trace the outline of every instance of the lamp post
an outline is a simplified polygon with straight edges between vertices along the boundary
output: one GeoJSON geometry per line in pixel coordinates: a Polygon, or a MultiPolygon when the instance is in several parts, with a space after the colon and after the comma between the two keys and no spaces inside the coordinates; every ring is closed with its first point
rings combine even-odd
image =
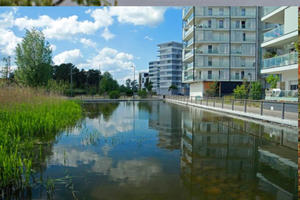
{"type": "Polygon", "coordinates": [[[130,66],[133,68],[134,75],[133,82],[133,89],[132,87],[133,91],[133,100],[134,98],[134,91],[135,87],[134,89],[135,83],[135,66],[134,65],[130,66]]]}

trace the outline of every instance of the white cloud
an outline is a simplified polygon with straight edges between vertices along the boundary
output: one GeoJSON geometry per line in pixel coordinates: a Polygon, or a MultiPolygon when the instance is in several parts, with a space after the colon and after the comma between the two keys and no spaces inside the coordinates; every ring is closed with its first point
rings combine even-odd
{"type": "Polygon", "coordinates": [[[79,62],[80,58],[82,58],[82,55],[79,49],[75,49],[73,50],[65,51],[53,57],[54,64],[58,65],[64,63],[71,63],[75,64],[79,62]]]}
{"type": "Polygon", "coordinates": [[[144,37],[144,39],[151,41],[153,41],[153,37],[152,39],[151,37],[147,35],[147,36],[144,37]]]}
{"type": "Polygon", "coordinates": [[[106,27],[103,32],[101,36],[106,40],[110,40],[110,39],[114,38],[115,35],[110,32],[107,27],[106,27]]]}
{"type": "Polygon", "coordinates": [[[50,49],[51,47],[52,52],[56,50],[57,46],[56,48],[56,45],[52,44],[50,44],[50,49]]]}
{"type": "Polygon", "coordinates": [[[166,10],[166,8],[160,7],[131,7],[127,6],[129,7],[111,7],[109,11],[110,15],[113,16],[117,16],[118,21],[121,23],[128,23],[136,25],[155,26],[162,22],[164,19],[164,14],[166,10]]]}
{"type": "Polygon", "coordinates": [[[2,54],[9,55],[11,56],[15,54],[15,49],[18,43],[20,43],[22,40],[22,38],[17,37],[11,30],[1,29],[0,30],[0,51],[2,54]]]}
{"type": "Polygon", "coordinates": [[[112,48],[106,47],[97,52],[99,53],[91,59],[88,59],[86,63],[82,63],[77,66],[80,68],[88,68],[93,67],[98,69],[99,65],[100,67],[102,72],[106,71],[110,72],[113,76],[115,78],[120,82],[123,82],[123,78],[131,74],[132,74],[132,69],[134,57],[133,55],[125,52],[120,52],[117,50],[112,48]]]}
{"type": "Polygon", "coordinates": [[[24,17],[15,19],[15,26],[19,27],[19,29],[32,28],[32,27],[41,28],[43,32],[47,38],[64,39],[71,38],[70,36],[78,34],[84,34],[88,35],[94,33],[101,28],[109,26],[113,24],[113,20],[109,13],[107,7],[102,9],[98,9],[93,11],[87,12],[94,20],[92,21],[87,20],[81,21],[79,20],[77,15],[72,15],[72,16],[54,19],[46,15],[39,16],[37,19],[29,19],[28,17],[24,17]]]}
{"type": "Polygon", "coordinates": [[[90,39],[82,38],[80,40],[80,44],[81,42],[84,46],[85,44],[85,47],[91,47],[96,48],[97,44],[91,40],[90,39]]]}

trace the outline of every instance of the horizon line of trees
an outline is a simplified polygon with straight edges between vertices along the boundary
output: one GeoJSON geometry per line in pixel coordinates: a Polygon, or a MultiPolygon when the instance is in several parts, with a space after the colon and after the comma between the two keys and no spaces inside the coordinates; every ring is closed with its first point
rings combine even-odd
{"type": "Polygon", "coordinates": [[[116,98],[120,96],[120,94],[131,96],[135,93],[137,93],[147,97],[147,92],[151,93],[152,89],[152,83],[148,80],[145,85],[147,89],[142,92],[138,92],[138,85],[136,80],[133,81],[129,79],[126,80],[125,84],[119,85],[109,72],[105,72],[102,74],[100,70],[90,69],[89,70],[79,69],[72,63],[63,63],[59,65],[53,65],[52,56],[52,51],[42,32],[35,29],[27,30],[21,43],[18,44],[16,48],[16,59],[17,68],[15,72],[11,72],[11,58],[9,57],[2,59],[5,63],[2,71],[3,77],[8,82],[14,82],[19,85],[23,85],[33,87],[43,87],[50,91],[59,92],[68,95],[88,94],[93,95],[98,94],[103,95],[107,94],[116,98]],[[113,92],[112,95],[109,93],[113,92]]]}

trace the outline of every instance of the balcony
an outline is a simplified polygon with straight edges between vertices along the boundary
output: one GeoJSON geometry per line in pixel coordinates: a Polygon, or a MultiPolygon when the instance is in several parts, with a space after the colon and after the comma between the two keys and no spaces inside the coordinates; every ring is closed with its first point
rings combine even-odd
{"type": "Polygon", "coordinates": [[[205,54],[203,55],[207,54],[211,54],[224,55],[228,55],[228,52],[220,51],[218,49],[206,50],[202,50],[198,49],[194,52],[196,52],[196,54],[202,54],[200,55],[205,54]]]}
{"type": "Polygon", "coordinates": [[[263,69],[273,68],[276,67],[280,67],[290,65],[297,64],[298,62],[298,54],[297,52],[294,52],[279,56],[277,56],[272,58],[264,59],[263,62],[263,69]]]}
{"type": "Polygon", "coordinates": [[[183,7],[183,17],[184,19],[189,12],[190,12],[193,7],[191,6],[185,6],[187,7],[183,7]]]}
{"type": "Polygon", "coordinates": [[[284,27],[285,26],[281,25],[276,28],[272,30],[265,33],[264,34],[264,42],[269,41],[273,39],[277,38],[283,35],[284,33],[284,27]]]}
{"type": "Polygon", "coordinates": [[[194,52],[193,51],[189,51],[191,52],[184,54],[184,60],[186,60],[192,57],[194,52]]]}
{"type": "Polygon", "coordinates": [[[193,32],[193,26],[188,26],[190,27],[186,27],[184,30],[183,34],[183,38],[186,38],[189,34],[193,32]],[[186,31],[185,32],[185,30],[186,30],[186,31]]]}
{"type": "Polygon", "coordinates": [[[184,70],[189,70],[193,68],[193,61],[192,63],[186,64],[184,66],[184,70]]]}
{"type": "Polygon", "coordinates": [[[272,7],[263,7],[263,16],[265,16],[272,12],[280,7],[281,6],[274,6],[272,7]]]}

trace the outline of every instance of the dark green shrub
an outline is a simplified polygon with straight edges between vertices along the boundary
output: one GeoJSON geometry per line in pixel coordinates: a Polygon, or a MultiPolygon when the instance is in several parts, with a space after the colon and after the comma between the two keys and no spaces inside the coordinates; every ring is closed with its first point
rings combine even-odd
{"type": "Polygon", "coordinates": [[[142,98],[146,98],[147,97],[147,93],[145,89],[141,90],[138,91],[138,96],[142,98]]]}
{"type": "Polygon", "coordinates": [[[110,92],[109,95],[110,99],[118,99],[120,96],[120,92],[118,90],[114,90],[110,92]]]}
{"type": "Polygon", "coordinates": [[[254,100],[258,100],[262,99],[263,95],[263,91],[262,86],[260,82],[253,82],[251,85],[249,95],[250,98],[254,100]]]}
{"type": "Polygon", "coordinates": [[[241,84],[243,85],[237,86],[233,91],[234,93],[234,97],[237,99],[247,99],[248,97],[248,89],[245,84],[241,84]]]}
{"type": "Polygon", "coordinates": [[[126,92],[126,95],[129,96],[133,96],[133,91],[130,89],[129,88],[126,92]]]}

